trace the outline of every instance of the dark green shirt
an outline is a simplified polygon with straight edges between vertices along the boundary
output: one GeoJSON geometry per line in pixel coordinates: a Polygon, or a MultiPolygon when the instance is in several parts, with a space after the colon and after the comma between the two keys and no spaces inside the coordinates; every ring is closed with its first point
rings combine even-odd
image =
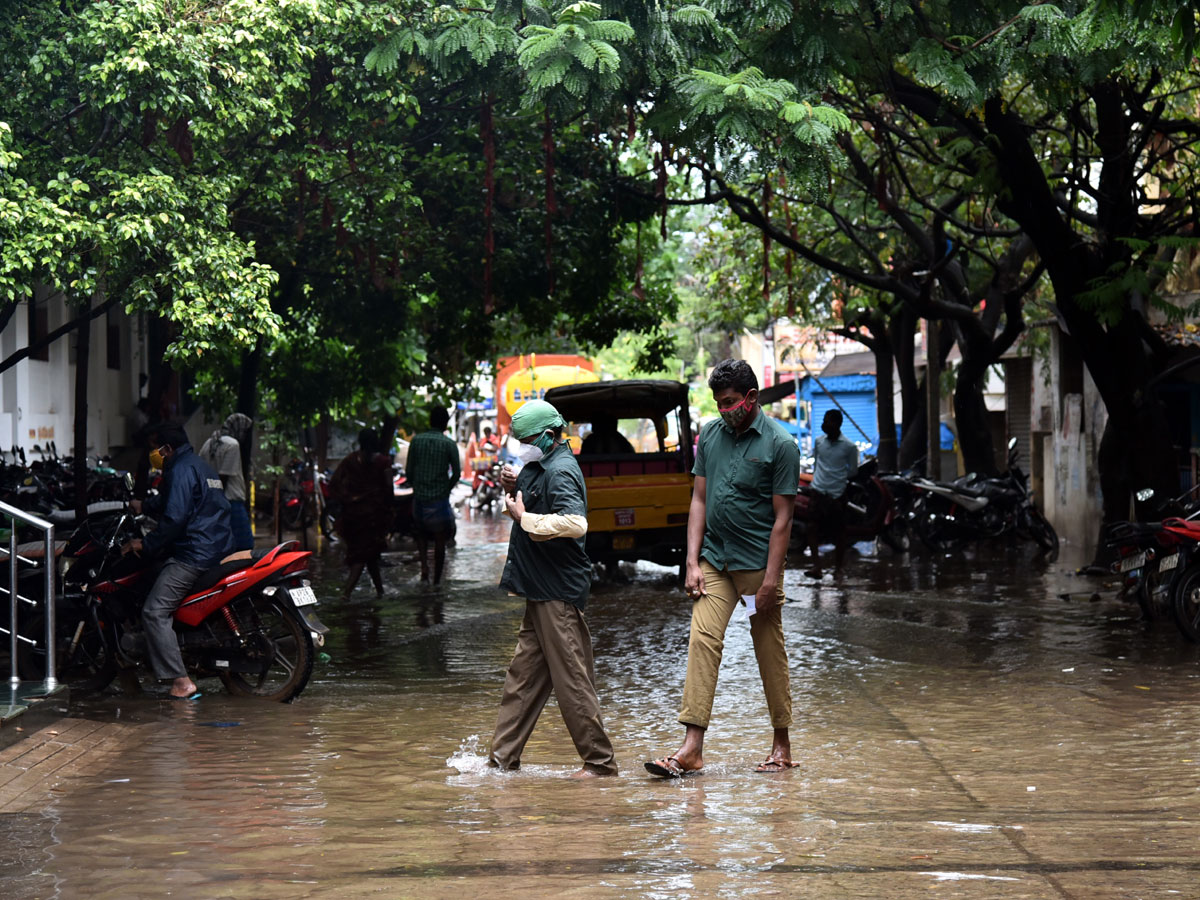
{"type": "Polygon", "coordinates": [[[754,570],[766,568],[770,536],[775,520],[773,495],[796,496],[799,479],[799,453],[794,439],[776,422],[759,410],[754,419],[740,436],[720,419],[709,423],[701,431],[693,473],[706,479],[706,520],[701,556],[717,569],[754,570]]]}
{"type": "Polygon", "coordinates": [[[415,436],[411,442],[406,461],[405,472],[413,490],[413,500],[421,502],[427,502],[446,499],[459,480],[461,465],[458,445],[449,437],[439,432],[429,430],[415,436]]]}
{"type": "MultiPolygon", "coordinates": [[[[590,590],[592,566],[584,548],[585,538],[555,538],[535,542],[519,523],[514,522],[511,530],[508,556],[500,583],[501,587],[530,601],[564,600],[583,610],[590,590]]],[[[581,470],[568,444],[564,442],[555,446],[541,461],[527,464],[518,475],[517,483],[526,511],[534,514],[587,515],[586,489],[581,470]]]]}

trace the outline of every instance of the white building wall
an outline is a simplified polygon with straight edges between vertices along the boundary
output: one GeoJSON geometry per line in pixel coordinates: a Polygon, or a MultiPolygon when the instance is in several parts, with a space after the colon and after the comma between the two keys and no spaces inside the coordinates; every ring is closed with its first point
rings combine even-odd
{"type": "MultiPolygon", "coordinates": [[[[75,335],[67,335],[48,347],[49,360],[25,359],[0,375],[0,450],[7,451],[15,445],[29,453],[53,440],[60,455],[71,454],[74,442],[75,335]]],[[[120,369],[108,368],[107,337],[109,318],[104,315],[90,321],[91,344],[88,371],[88,453],[98,455],[129,443],[130,420],[139,394],[138,372],[144,371],[144,348],[137,322],[118,307],[110,315],[119,328],[120,369]]],[[[28,309],[23,302],[0,336],[0,353],[5,357],[28,345],[28,309]]],[[[46,303],[48,332],[55,330],[77,313],[68,308],[61,294],[39,293],[39,302],[46,303]]]]}

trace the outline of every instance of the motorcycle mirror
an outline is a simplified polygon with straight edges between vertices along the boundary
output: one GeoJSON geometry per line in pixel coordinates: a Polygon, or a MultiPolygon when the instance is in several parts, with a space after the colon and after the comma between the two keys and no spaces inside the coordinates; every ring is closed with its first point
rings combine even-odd
{"type": "Polygon", "coordinates": [[[1009,450],[1013,450],[1017,447],[1018,441],[1016,437],[1011,437],[1007,445],[1009,450]]]}
{"type": "Polygon", "coordinates": [[[1147,489],[1142,489],[1136,492],[1135,496],[1138,502],[1145,502],[1151,499],[1155,494],[1154,489],[1146,488],[1147,489]]]}
{"type": "Polygon", "coordinates": [[[123,479],[124,486],[127,492],[132,492],[134,485],[134,479],[132,473],[126,472],[123,479]]]}

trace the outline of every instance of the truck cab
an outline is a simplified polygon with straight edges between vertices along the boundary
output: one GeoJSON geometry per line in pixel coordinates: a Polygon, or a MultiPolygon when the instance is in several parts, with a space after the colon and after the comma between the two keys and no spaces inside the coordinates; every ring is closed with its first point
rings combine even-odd
{"type": "Polygon", "coordinates": [[[670,380],[621,380],[563,386],[548,390],[544,397],[566,418],[572,445],[584,476],[588,497],[588,532],[585,546],[592,561],[610,566],[622,560],[648,560],[661,565],[681,565],[686,552],[686,530],[692,490],[693,436],[688,406],[688,386],[670,380]]]}

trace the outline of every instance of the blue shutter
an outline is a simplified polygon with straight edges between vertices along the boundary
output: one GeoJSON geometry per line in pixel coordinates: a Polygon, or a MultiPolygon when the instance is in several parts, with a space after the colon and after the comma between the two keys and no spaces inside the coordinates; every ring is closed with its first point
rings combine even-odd
{"type": "MultiPolygon", "coordinates": [[[[866,434],[866,437],[847,419],[843,422],[842,433],[850,440],[860,444],[869,440],[871,446],[862,452],[868,455],[875,455],[877,448],[878,435],[875,398],[874,393],[855,391],[833,391],[834,395],[843,409],[866,434]]],[[[813,392],[813,421],[814,437],[820,434],[820,425],[827,410],[837,408],[828,395],[822,392],[813,392]]]]}

